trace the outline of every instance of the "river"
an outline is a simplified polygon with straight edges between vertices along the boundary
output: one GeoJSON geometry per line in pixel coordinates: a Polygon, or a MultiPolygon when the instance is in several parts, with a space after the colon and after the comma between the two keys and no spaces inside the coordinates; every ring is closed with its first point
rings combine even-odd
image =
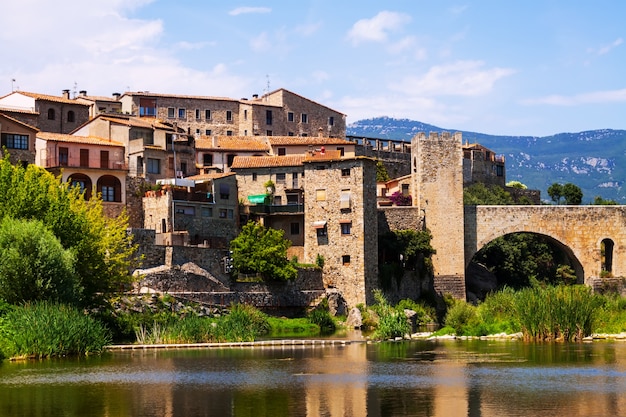
{"type": "Polygon", "coordinates": [[[309,416],[477,416],[626,416],[626,342],[613,341],[543,344],[512,341],[458,340],[423,341],[414,341],[334,345],[184,349],[117,351],[94,357],[0,363],[0,416],[82,417],[153,416],[158,417],[185,416],[309,416]]]}

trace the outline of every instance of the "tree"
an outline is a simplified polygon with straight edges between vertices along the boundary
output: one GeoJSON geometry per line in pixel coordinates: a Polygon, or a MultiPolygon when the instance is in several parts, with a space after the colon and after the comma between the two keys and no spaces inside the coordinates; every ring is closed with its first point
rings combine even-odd
{"type": "Polygon", "coordinates": [[[71,251],[77,260],[75,271],[79,279],[81,298],[74,302],[89,305],[96,302],[99,297],[128,285],[132,280],[130,272],[134,259],[133,255],[135,248],[132,244],[132,236],[127,233],[128,222],[125,214],[115,218],[104,216],[101,199],[97,196],[86,202],[78,187],[72,187],[42,168],[32,165],[25,167],[11,164],[6,156],[0,162],[0,219],[7,217],[15,219],[38,220],[58,239],[64,249],[71,251]]]}
{"type": "Polygon", "coordinates": [[[259,273],[266,279],[287,280],[294,279],[297,275],[297,269],[287,258],[287,249],[291,246],[291,242],[283,237],[284,231],[265,227],[251,220],[242,229],[241,233],[231,241],[230,247],[232,252],[233,265],[236,271],[247,274],[252,273],[259,273]]]}
{"type": "Polygon", "coordinates": [[[488,187],[482,183],[476,183],[463,189],[463,197],[464,205],[510,205],[515,203],[510,193],[503,189],[502,187],[495,185],[488,187]]]}
{"type": "Polygon", "coordinates": [[[605,199],[600,196],[596,196],[592,204],[595,205],[618,205],[618,204],[615,200],[609,199],[605,199]]]}
{"type": "Polygon", "coordinates": [[[567,205],[580,205],[582,201],[583,195],[581,188],[572,183],[568,183],[563,186],[563,196],[565,197],[565,201],[567,205]]]}
{"type": "Polygon", "coordinates": [[[376,164],[376,181],[379,182],[385,182],[390,180],[390,178],[387,170],[383,162],[381,161],[377,161],[376,164]]]}
{"type": "Polygon", "coordinates": [[[548,187],[547,192],[551,199],[558,204],[560,204],[560,201],[563,196],[563,187],[561,184],[557,183],[553,183],[552,185],[548,187]]]}
{"type": "Polygon", "coordinates": [[[45,226],[41,221],[33,220],[16,220],[6,217],[0,223],[0,299],[12,304],[22,304],[28,302],[46,300],[65,303],[73,303],[79,299],[80,290],[79,279],[75,270],[75,264],[76,260],[72,251],[63,248],[59,240],[45,226]]]}

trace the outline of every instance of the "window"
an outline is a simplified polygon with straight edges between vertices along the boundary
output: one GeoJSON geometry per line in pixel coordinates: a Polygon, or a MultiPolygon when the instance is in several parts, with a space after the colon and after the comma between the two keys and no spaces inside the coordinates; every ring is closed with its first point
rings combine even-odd
{"type": "Polygon", "coordinates": [[[203,156],[203,166],[212,166],[213,164],[213,155],[209,153],[204,153],[203,156]]]}
{"type": "Polygon", "coordinates": [[[342,265],[346,266],[350,265],[350,255],[343,255],[342,258],[342,265]]]}
{"type": "Polygon", "coordinates": [[[205,119],[207,120],[211,120],[212,116],[211,114],[211,110],[207,109],[206,111],[205,109],[205,119]]]}
{"type": "Polygon", "coordinates": [[[288,193],[287,195],[286,193],[287,205],[297,205],[299,202],[299,195],[296,193],[288,193]]]}
{"type": "Polygon", "coordinates": [[[176,208],[176,213],[179,214],[187,215],[191,216],[195,216],[195,207],[193,206],[187,206],[177,205],[176,208]]]}
{"type": "Polygon", "coordinates": [[[273,118],[272,111],[270,110],[266,110],[266,124],[268,125],[272,125],[273,118]]]}
{"type": "Polygon", "coordinates": [[[343,147],[337,147],[337,151],[338,150],[340,151],[340,155],[341,157],[345,156],[345,148],[343,147]]]}
{"type": "Polygon", "coordinates": [[[286,174],[284,173],[277,173],[276,176],[276,183],[279,184],[283,184],[283,186],[286,182],[286,174]]]}
{"type": "Polygon", "coordinates": [[[206,130],[205,131],[205,135],[210,136],[212,134],[212,130],[208,129],[206,130]]]}
{"type": "Polygon", "coordinates": [[[228,214],[226,209],[219,209],[219,218],[223,219],[227,218],[227,214],[228,214]]]}
{"type": "Polygon", "coordinates": [[[316,228],[316,234],[318,238],[321,237],[326,237],[327,235],[327,231],[326,227],[316,228]]]}
{"type": "Polygon", "coordinates": [[[89,149],[80,149],[79,151],[80,165],[82,167],[89,167],[89,149]]]}
{"type": "Polygon", "coordinates": [[[226,110],[226,120],[228,121],[232,121],[233,119],[232,115],[232,111],[228,110],[227,112],[226,110]]]}
{"type": "Polygon", "coordinates": [[[228,167],[232,166],[234,159],[237,156],[234,154],[228,154],[227,157],[227,165],[228,167]]]}
{"type": "Polygon", "coordinates": [[[201,113],[200,109],[195,109],[195,118],[198,120],[202,119],[201,118],[201,113]]]}
{"type": "Polygon", "coordinates": [[[257,181],[257,173],[252,173],[252,181],[257,181]]]}
{"type": "Polygon", "coordinates": [[[290,234],[293,235],[299,235],[300,233],[300,224],[297,222],[292,222],[290,225],[290,234]]]}
{"type": "Polygon", "coordinates": [[[213,208],[211,207],[202,207],[201,212],[202,217],[212,217],[213,215],[212,210],[213,212],[213,208]]]}
{"type": "Polygon", "coordinates": [[[104,168],[105,169],[109,167],[109,151],[100,150],[100,168],[104,168]]]}
{"type": "Polygon", "coordinates": [[[220,199],[229,199],[230,193],[230,188],[228,184],[219,184],[220,199]]]}
{"type": "Polygon", "coordinates": [[[301,116],[301,122],[304,123],[308,123],[308,115],[304,113],[302,113],[301,116]]]}
{"type": "Polygon", "coordinates": [[[174,118],[175,116],[175,108],[173,107],[169,107],[167,110],[167,117],[170,118],[174,118]]]}
{"type": "Polygon", "coordinates": [[[156,99],[144,98],[140,98],[139,107],[140,107],[139,112],[141,117],[156,117],[156,99]]]}
{"type": "Polygon", "coordinates": [[[298,188],[298,173],[296,172],[292,174],[292,188],[294,189],[298,188]]]}
{"type": "Polygon", "coordinates": [[[160,169],[160,159],[148,158],[147,161],[147,173],[152,174],[160,174],[161,170],[160,169]]]}
{"type": "Polygon", "coordinates": [[[349,177],[350,175],[351,170],[349,168],[345,168],[341,170],[341,173],[342,177],[349,177]]]}
{"type": "Polygon", "coordinates": [[[244,111],[244,120],[247,121],[248,119],[248,111],[246,108],[244,111]]]}
{"type": "Polygon", "coordinates": [[[28,141],[29,137],[28,135],[12,134],[7,134],[3,133],[1,137],[1,142],[2,146],[11,149],[28,149],[28,141]]]}
{"type": "Polygon", "coordinates": [[[228,209],[227,211],[227,215],[228,219],[233,219],[234,217],[234,210],[232,209],[228,209]]]}
{"type": "Polygon", "coordinates": [[[295,132],[288,132],[288,136],[295,136],[294,133],[295,132]]]}
{"type": "Polygon", "coordinates": [[[72,123],[75,122],[75,112],[73,111],[68,111],[67,116],[67,121],[68,123],[72,123]]]}
{"type": "Polygon", "coordinates": [[[266,136],[271,136],[273,135],[273,131],[271,130],[266,130],[266,136]]]}
{"type": "Polygon", "coordinates": [[[340,223],[341,229],[341,234],[344,235],[350,235],[351,233],[351,227],[352,223],[349,221],[345,221],[340,223]]]}
{"type": "Polygon", "coordinates": [[[282,206],[282,196],[278,195],[277,195],[275,196],[274,196],[272,204],[275,206],[282,206]]]}
{"type": "Polygon", "coordinates": [[[328,119],[328,126],[334,126],[334,117],[332,116],[331,115],[328,119]]]}
{"type": "Polygon", "coordinates": [[[294,122],[294,113],[292,112],[288,112],[287,117],[288,115],[287,119],[288,117],[288,122],[294,122]]]}
{"type": "Polygon", "coordinates": [[[115,201],[114,198],[115,192],[114,187],[110,186],[103,185],[102,188],[102,201],[112,202],[115,201]]]}
{"type": "Polygon", "coordinates": [[[326,199],[326,189],[317,189],[316,192],[316,201],[325,201],[326,199]]]}
{"type": "Polygon", "coordinates": [[[198,129],[197,128],[195,132],[199,137],[201,130],[199,128],[198,129]]]}
{"type": "Polygon", "coordinates": [[[59,165],[62,166],[66,166],[68,165],[69,153],[69,149],[65,147],[59,147],[59,165]]]}
{"type": "Polygon", "coordinates": [[[226,135],[227,136],[233,136],[233,131],[231,130],[227,130],[226,135]]]}
{"type": "Polygon", "coordinates": [[[120,181],[115,176],[106,175],[98,179],[97,186],[97,190],[101,195],[103,201],[110,202],[121,202],[121,185],[120,181]]]}
{"type": "Polygon", "coordinates": [[[279,147],[278,150],[278,155],[281,156],[286,155],[286,148],[282,147],[279,147]]]}
{"type": "Polygon", "coordinates": [[[178,118],[186,118],[186,109],[184,108],[179,108],[178,111],[178,118]]]}
{"type": "Polygon", "coordinates": [[[51,108],[52,109],[48,109],[47,116],[48,120],[55,120],[55,110],[51,108]]]}
{"type": "Polygon", "coordinates": [[[402,195],[404,196],[408,196],[409,194],[409,184],[402,184],[401,187],[402,191],[402,195]]]}
{"type": "Polygon", "coordinates": [[[340,209],[350,209],[351,205],[351,195],[350,190],[343,190],[341,191],[340,202],[340,209]]]}

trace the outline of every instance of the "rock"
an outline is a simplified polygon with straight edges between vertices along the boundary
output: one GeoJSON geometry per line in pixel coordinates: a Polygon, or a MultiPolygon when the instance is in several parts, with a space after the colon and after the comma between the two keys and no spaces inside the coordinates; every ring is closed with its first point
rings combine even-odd
{"type": "Polygon", "coordinates": [[[346,326],[350,328],[359,329],[361,328],[363,324],[361,312],[358,308],[355,307],[350,310],[346,322],[346,326]]]}
{"type": "Polygon", "coordinates": [[[415,333],[417,330],[417,314],[418,313],[413,310],[408,309],[404,309],[404,313],[411,327],[410,334],[415,333]]]}
{"type": "Polygon", "coordinates": [[[327,294],[327,298],[329,310],[330,314],[334,316],[342,316],[346,314],[347,304],[341,293],[335,290],[329,290],[327,294]]]}

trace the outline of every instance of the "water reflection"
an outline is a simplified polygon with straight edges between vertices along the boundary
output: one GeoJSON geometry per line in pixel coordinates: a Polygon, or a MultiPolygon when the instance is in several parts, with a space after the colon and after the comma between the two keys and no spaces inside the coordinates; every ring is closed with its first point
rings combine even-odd
{"type": "Polygon", "coordinates": [[[254,348],[118,352],[91,358],[8,363],[0,364],[0,416],[6,416],[373,416],[560,416],[619,415],[626,407],[626,344],[616,343],[570,344],[528,344],[516,342],[458,341],[434,342],[423,341],[374,344],[355,343],[344,346],[293,346],[254,348]]]}

